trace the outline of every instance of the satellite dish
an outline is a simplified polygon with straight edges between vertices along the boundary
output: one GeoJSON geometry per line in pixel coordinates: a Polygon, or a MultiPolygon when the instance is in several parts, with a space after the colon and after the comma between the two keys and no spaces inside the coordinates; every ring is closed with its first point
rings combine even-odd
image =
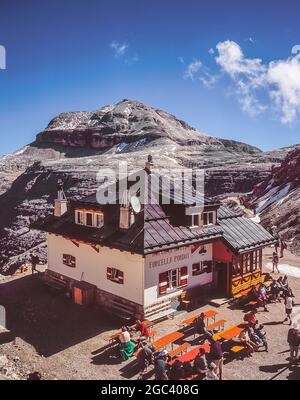
{"type": "Polygon", "coordinates": [[[132,196],[130,200],[131,205],[133,210],[134,210],[135,213],[139,213],[141,210],[141,205],[140,201],[137,196],[132,196]]]}

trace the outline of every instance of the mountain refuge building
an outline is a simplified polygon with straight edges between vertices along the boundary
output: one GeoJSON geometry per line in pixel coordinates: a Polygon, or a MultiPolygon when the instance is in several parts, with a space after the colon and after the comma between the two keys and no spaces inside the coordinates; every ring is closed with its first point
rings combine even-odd
{"type": "MultiPolygon", "coordinates": [[[[123,193],[119,193],[120,202],[99,204],[97,193],[77,201],[67,201],[60,184],[53,214],[34,224],[32,228],[47,232],[48,248],[48,266],[44,275],[45,283],[67,292],[79,304],[98,303],[114,313],[128,318],[155,319],[168,314],[183,291],[204,299],[207,294],[212,292],[224,297],[230,297],[260,281],[262,272],[262,251],[265,246],[275,243],[275,238],[260,225],[217,202],[204,196],[200,199],[202,206],[198,207],[197,192],[194,196],[192,187],[182,196],[171,183],[170,193],[162,191],[161,176],[152,170],[152,166],[149,161],[141,172],[148,197],[153,195],[154,201],[141,202],[141,187],[138,193],[134,192],[134,176],[127,182],[123,193]]],[[[118,193],[122,185],[120,181],[116,181],[115,188],[118,193]]]]}

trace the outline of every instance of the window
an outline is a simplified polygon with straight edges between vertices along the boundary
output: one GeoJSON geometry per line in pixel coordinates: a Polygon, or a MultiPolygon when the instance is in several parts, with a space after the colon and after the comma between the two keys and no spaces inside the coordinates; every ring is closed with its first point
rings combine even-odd
{"type": "Polygon", "coordinates": [[[214,216],[215,212],[213,211],[209,211],[211,212],[203,212],[203,226],[213,225],[214,223],[214,216]]]}
{"type": "Polygon", "coordinates": [[[252,270],[255,271],[260,269],[261,267],[262,252],[261,250],[257,250],[253,252],[253,265],[252,270]]]}
{"type": "Polygon", "coordinates": [[[86,225],[89,226],[93,226],[93,214],[89,212],[87,212],[86,215],[86,225]]]}
{"type": "Polygon", "coordinates": [[[202,262],[196,263],[192,265],[192,275],[195,276],[205,273],[211,273],[212,271],[212,261],[204,261],[202,262]]]}
{"type": "Polygon", "coordinates": [[[244,274],[250,272],[251,270],[251,253],[247,253],[242,256],[243,262],[243,272],[244,274]]]}
{"type": "Polygon", "coordinates": [[[75,220],[76,224],[84,225],[90,227],[95,227],[99,228],[103,226],[104,222],[104,217],[102,212],[89,211],[79,210],[75,210],[75,220]]]}
{"type": "Polygon", "coordinates": [[[107,279],[113,282],[120,284],[124,284],[124,275],[123,271],[121,271],[117,269],[112,267],[108,267],[107,270],[107,279]]]}
{"type": "Polygon", "coordinates": [[[212,261],[203,261],[202,264],[202,268],[204,274],[204,272],[207,273],[211,273],[212,271],[212,261]]]}
{"type": "Polygon", "coordinates": [[[159,275],[159,293],[160,295],[168,293],[170,291],[175,290],[182,287],[187,286],[188,280],[188,271],[187,267],[180,267],[182,268],[173,269],[160,274],[159,275]]]}
{"type": "Polygon", "coordinates": [[[99,213],[95,214],[94,215],[94,226],[99,228],[103,226],[104,221],[103,220],[103,214],[97,214],[99,213]]]}
{"type": "Polygon", "coordinates": [[[201,263],[196,263],[192,265],[192,275],[195,276],[202,274],[202,267],[201,263]]]}
{"type": "Polygon", "coordinates": [[[191,227],[196,226],[200,226],[200,215],[198,214],[193,214],[189,217],[191,217],[190,225],[191,227]]]}
{"type": "Polygon", "coordinates": [[[63,254],[63,264],[69,267],[74,268],[76,267],[76,258],[74,256],[67,254],[63,254]]]}
{"type": "Polygon", "coordinates": [[[81,211],[76,210],[75,215],[75,220],[77,224],[83,225],[84,223],[84,213],[81,211]]]}

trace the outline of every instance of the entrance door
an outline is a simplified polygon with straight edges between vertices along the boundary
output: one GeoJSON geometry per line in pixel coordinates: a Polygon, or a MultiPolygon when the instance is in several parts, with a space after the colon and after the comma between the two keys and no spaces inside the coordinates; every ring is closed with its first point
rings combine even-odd
{"type": "Polygon", "coordinates": [[[216,291],[218,294],[225,295],[227,292],[227,263],[217,261],[216,263],[215,261],[215,283],[216,291]]]}

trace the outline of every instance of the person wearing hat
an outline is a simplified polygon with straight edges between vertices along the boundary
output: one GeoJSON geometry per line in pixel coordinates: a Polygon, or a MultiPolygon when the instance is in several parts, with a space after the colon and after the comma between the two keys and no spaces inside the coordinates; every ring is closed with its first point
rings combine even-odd
{"type": "Polygon", "coordinates": [[[154,362],[155,368],[155,380],[167,380],[169,379],[167,373],[167,358],[168,352],[165,350],[161,351],[158,356],[155,360],[155,364],[154,362]]]}

